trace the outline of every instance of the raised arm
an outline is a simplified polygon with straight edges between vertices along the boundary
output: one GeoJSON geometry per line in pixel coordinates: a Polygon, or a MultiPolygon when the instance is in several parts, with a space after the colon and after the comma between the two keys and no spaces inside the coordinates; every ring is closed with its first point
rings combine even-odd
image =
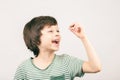
{"type": "Polygon", "coordinates": [[[101,64],[99,59],[94,48],[91,44],[86,35],[83,29],[79,24],[75,23],[69,26],[71,27],[69,27],[70,31],[71,31],[79,38],[80,38],[84,46],[87,53],[88,59],[88,61],[84,61],[83,66],[82,65],[83,72],[88,73],[95,73],[101,71],[101,64]]]}

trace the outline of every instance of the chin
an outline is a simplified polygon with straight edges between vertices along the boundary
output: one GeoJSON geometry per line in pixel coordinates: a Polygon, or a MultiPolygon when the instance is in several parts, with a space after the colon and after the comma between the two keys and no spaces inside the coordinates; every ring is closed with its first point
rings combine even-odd
{"type": "Polygon", "coordinates": [[[53,49],[53,51],[58,51],[59,49],[60,48],[57,48],[53,49]]]}
{"type": "Polygon", "coordinates": [[[53,51],[58,51],[60,49],[56,49],[53,51]]]}

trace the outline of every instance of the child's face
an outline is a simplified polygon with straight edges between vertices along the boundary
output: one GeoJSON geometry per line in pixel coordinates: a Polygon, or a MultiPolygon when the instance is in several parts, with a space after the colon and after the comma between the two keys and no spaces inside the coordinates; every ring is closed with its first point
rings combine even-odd
{"type": "Polygon", "coordinates": [[[50,26],[45,26],[41,31],[42,34],[40,38],[41,44],[40,43],[40,48],[44,49],[47,50],[45,49],[52,51],[57,51],[59,49],[60,39],[61,39],[59,31],[58,25],[54,25],[50,26]]]}

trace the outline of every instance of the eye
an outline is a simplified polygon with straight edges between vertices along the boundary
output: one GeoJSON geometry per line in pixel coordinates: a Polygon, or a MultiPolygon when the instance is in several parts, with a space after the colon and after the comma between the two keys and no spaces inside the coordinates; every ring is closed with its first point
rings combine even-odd
{"type": "Polygon", "coordinates": [[[58,29],[57,32],[60,32],[58,29]]]}
{"type": "Polygon", "coordinates": [[[54,32],[51,30],[47,31],[50,32],[54,32]]]}

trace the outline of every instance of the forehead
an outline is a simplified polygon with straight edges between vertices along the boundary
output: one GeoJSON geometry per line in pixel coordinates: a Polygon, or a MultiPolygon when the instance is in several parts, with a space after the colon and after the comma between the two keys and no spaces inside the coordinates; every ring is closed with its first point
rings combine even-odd
{"type": "Polygon", "coordinates": [[[58,25],[53,25],[49,26],[51,25],[46,25],[43,29],[43,30],[48,29],[55,29],[53,28],[58,29],[59,28],[58,25]]]}

